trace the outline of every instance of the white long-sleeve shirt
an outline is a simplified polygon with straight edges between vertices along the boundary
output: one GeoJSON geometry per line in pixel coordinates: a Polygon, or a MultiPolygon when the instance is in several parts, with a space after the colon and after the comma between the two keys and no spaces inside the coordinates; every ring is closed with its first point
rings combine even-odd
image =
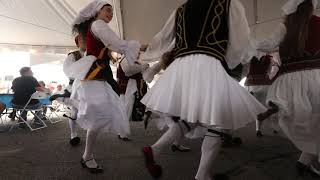
{"type": "Polygon", "coordinates": [[[109,26],[105,21],[101,20],[97,20],[92,23],[91,30],[95,37],[96,37],[103,42],[103,44],[111,50],[121,54],[124,54],[129,63],[132,64],[136,61],[139,55],[140,47],[140,43],[136,41],[128,41],[120,39],[116,34],[109,26]]]}
{"type": "Polygon", "coordinates": [[[284,24],[283,23],[279,23],[279,24],[275,29],[270,36],[262,40],[254,40],[253,38],[253,44],[256,49],[260,51],[264,51],[268,52],[273,50],[278,49],[278,48],[280,44],[283,40],[286,34],[286,28],[284,24]]]}
{"type": "Polygon", "coordinates": [[[120,64],[122,69],[127,77],[129,77],[135,75],[135,74],[143,72],[146,68],[147,70],[148,64],[139,64],[135,63],[133,64],[129,64],[127,60],[125,59],[123,60],[122,60],[120,64]]]}
{"type": "MultiPolygon", "coordinates": [[[[68,78],[72,78],[73,80],[72,75],[71,68],[73,63],[76,62],[75,56],[71,53],[70,53],[65,60],[63,64],[63,71],[68,78]]],[[[80,51],[82,58],[84,54],[85,53],[80,51]]]]}

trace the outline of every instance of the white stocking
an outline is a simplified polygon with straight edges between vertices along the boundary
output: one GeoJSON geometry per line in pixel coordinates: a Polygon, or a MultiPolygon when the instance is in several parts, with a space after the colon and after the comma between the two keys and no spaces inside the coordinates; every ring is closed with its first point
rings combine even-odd
{"type": "MultiPolygon", "coordinates": [[[[95,144],[96,144],[97,137],[99,133],[99,131],[97,130],[88,130],[87,132],[87,136],[85,150],[83,155],[83,159],[86,161],[94,158],[93,153],[95,144]]],[[[87,166],[93,168],[97,167],[97,162],[96,164],[95,160],[91,160],[86,163],[87,166]]]]}
{"type": "MultiPolygon", "coordinates": [[[[69,124],[71,139],[75,138],[76,136],[77,138],[76,124],[77,123],[73,120],[69,119],[69,124]]],[[[72,119],[76,119],[77,117],[77,112],[78,110],[76,108],[72,107],[71,112],[71,117],[72,119]]]]}
{"type": "Polygon", "coordinates": [[[186,127],[185,126],[182,122],[177,122],[179,123],[173,123],[173,125],[169,128],[165,134],[161,136],[161,137],[155,144],[151,146],[153,151],[154,156],[156,157],[160,154],[162,150],[170,145],[177,140],[184,136],[184,134],[188,132],[186,127]]]}
{"type": "Polygon", "coordinates": [[[214,134],[210,133],[212,135],[208,136],[205,136],[204,140],[203,141],[201,150],[202,154],[201,153],[201,158],[199,166],[198,171],[195,178],[198,180],[211,180],[213,175],[212,172],[212,168],[216,158],[219,152],[221,145],[221,138],[218,136],[214,134]]]}
{"type": "Polygon", "coordinates": [[[70,119],[69,120],[69,124],[71,139],[72,139],[76,137],[77,137],[76,124],[76,122],[70,119]]]}
{"type": "Polygon", "coordinates": [[[261,131],[262,129],[262,125],[264,123],[257,120],[256,121],[256,131],[261,131]]]}

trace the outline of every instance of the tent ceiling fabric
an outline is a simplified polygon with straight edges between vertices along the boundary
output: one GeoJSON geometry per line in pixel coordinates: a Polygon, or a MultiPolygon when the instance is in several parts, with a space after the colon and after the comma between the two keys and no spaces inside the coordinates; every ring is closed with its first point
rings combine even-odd
{"type": "MultiPolygon", "coordinates": [[[[72,33],[71,32],[71,25],[78,11],[88,4],[92,0],[0,0],[0,45],[4,46],[8,46],[8,44],[23,45],[30,45],[34,46],[38,45],[45,46],[50,46],[54,48],[73,47],[75,46],[72,33]]],[[[114,4],[115,12],[114,18],[110,24],[111,28],[120,36],[122,36],[122,25],[119,0],[113,0],[114,4]]]]}
{"type": "MultiPolygon", "coordinates": [[[[0,0],[0,47],[4,46],[15,49],[23,50],[32,47],[37,47],[39,51],[64,53],[67,48],[74,48],[74,44],[73,37],[71,33],[71,24],[77,12],[93,0],[0,0]]],[[[151,39],[161,28],[172,11],[186,0],[113,0],[114,12],[114,18],[110,24],[111,28],[122,38],[123,34],[126,39],[135,39],[147,44],[151,39]]],[[[274,25],[280,21],[282,16],[281,7],[287,0],[240,0],[244,5],[249,23],[251,24],[253,35],[261,37],[269,33],[274,25]],[[254,8],[257,8],[256,15],[254,8]]]]}

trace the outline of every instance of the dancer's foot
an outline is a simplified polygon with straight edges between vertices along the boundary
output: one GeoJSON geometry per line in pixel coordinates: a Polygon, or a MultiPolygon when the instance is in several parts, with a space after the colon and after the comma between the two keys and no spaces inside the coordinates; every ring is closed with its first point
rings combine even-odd
{"type": "Polygon", "coordinates": [[[191,149],[182,145],[177,145],[173,144],[171,147],[171,150],[174,152],[178,151],[179,152],[187,152],[191,151],[191,149]]]}
{"type": "Polygon", "coordinates": [[[263,135],[261,131],[259,130],[257,131],[256,132],[256,136],[260,138],[264,136],[263,135]]]}
{"type": "Polygon", "coordinates": [[[89,172],[93,174],[103,173],[103,169],[100,167],[99,166],[93,158],[92,159],[84,160],[82,157],[80,162],[82,166],[82,167],[88,169],[89,172]]]}
{"type": "Polygon", "coordinates": [[[123,141],[128,142],[126,141],[130,141],[132,140],[127,137],[121,137],[121,135],[118,135],[118,138],[123,141]]]}
{"type": "Polygon", "coordinates": [[[148,146],[147,146],[143,148],[143,154],[144,154],[146,169],[147,167],[148,171],[153,178],[160,178],[162,174],[162,169],[160,165],[156,164],[154,160],[152,148],[148,146]]]}
{"type": "Polygon", "coordinates": [[[308,174],[313,176],[320,177],[320,168],[315,165],[311,165],[309,166],[302,163],[298,161],[296,164],[296,167],[298,175],[303,176],[309,175],[308,174]]]}
{"type": "Polygon", "coordinates": [[[275,104],[271,102],[269,102],[269,106],[272,107],[265,112],[258,114],[257,119],[257,120],[261,122],[263,121],[272,115],[278,112],[279,110],[278,106],[275,104]]]}
{"type": "Polygon", "coordinates": [[[63,114],[63,117],[65,117],[73,121],[77,120],[77,118],[74,118],[65,114],[63,114]]]}
{"type": "Polygon", "coordinates": [[[69,142],[71,146],[76,146],[80,144],[80,138],[79,137],[75,137],[71,139],[70,140],[69,142]]]}
{"type": "Polygon", "coordinates": [[[226,174],[220,173],[222,174],[216,174],[214,175],[212,180],[229,180],[229,178],[226,174]]]}

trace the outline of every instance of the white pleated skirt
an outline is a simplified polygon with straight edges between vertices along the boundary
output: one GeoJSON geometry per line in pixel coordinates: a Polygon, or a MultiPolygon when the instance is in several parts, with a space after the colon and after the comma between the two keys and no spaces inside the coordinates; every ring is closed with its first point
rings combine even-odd
{"type": "Polygon", "coordinates": [[[320,125],[320,70],[316,69],[314,70],[310,70],[291,73],[280,76],[270,87],[267,96],[267,102],[271,101],[277,105],[278,105],[280,110],[278,114],[279,124],[281,128],[289,139],[292,141],[299,150],[313,154],[319,153],[320,125]]]}
{"type": "Polygon", "coordinates": [[[128,117],[130,121],[132,117],[131,116],[133,111],[133,107],[135,99],[135,97],[134,93],[138,91],[137,86],[136,80],[132,79],[129,79],[126,90],[126,92],[125,94],[121,94],[120,97],[121,102],[123,103],[128,117]]]}
{"type": "Polygon", "coordinates": [[[111,86],[105,81],[82,81],[78,91],[79,96],[80,100],[78,114],[77,123],[84,129],[98,129],[104,132],[126,135],[130,135],[129,121],[124,106],[120,100],[119,96],[115,93],[111,86]]]}
{"type": "Polygon", "coordinates": [[[224,129],[237,129],[246,126],[247,124],[256,120],[257,114],[264,112],[267,109],[255,99],[247,90],[240,86],[238,82],[228,75],[219,61],[213,57],[201,54],[195,54],[176,59],[165,71],[156,83],[144,97],[141,102],[153,111],[163,113],[170,116],[177,116],[189,123],[198,124],[202,126],[213,127],[224,129]]]}

